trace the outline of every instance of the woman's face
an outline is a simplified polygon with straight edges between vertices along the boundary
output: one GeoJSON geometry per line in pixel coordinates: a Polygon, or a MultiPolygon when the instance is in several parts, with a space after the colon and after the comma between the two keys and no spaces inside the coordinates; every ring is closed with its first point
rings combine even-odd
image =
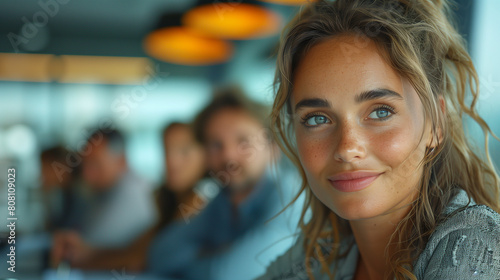
{"type": "Polygon", "coordinates": [[[182,192],[191,189],[206,171],[205,158],[205,153],[201,145],[196,142],[193,133],[189,128],[182,126],[176,126],[168,130],[164,137],[164,146],[166,163],[167,185],[173,192],[182,192]]]}
{"type": "Polygon", "coordinates": [[[357,43],[360,39],[350,35],[342,35],[324,41],[312,47],[300,61],[293,78],[294,85],[290,102],[294,113],[294,125],[300,162],[304,169],[309,185],[316,197],[338,215],[346,220],[356,220],[376,217],[404,208],[416,198],[423,169],[417,166],[424,156],[426,145],[430,143],[430,130],[428,125],[424,125],[424,113],[422,104],[416,92],[407,80],[401,77],[385,61],[375,43],[371,40],[361,47],[357,43]]]}

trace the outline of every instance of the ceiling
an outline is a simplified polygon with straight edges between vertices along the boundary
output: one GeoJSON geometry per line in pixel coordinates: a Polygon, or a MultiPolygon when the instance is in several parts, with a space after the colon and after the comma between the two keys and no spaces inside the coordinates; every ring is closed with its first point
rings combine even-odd
{"type": "MultiPolygon", "coordinates": [[[[199,2],[210,3],[224,3],[229,1],[215,0],[42,0],[37,1],[31,0],[0,0],[0,52],[48,53],[59,55],[66,54],[81,55],[122,56],[135,56],[146,57],[142,45],[143,38],[158,25],[161,16],[166,13],[182,13],[190,9],[199,2]],[[39,27],[30,23],[47,21],[39,27]],[[35,31],[26,29],[30,24],[35,31]]],[[[223,82],[234,69],[245,69],[241,64],[249,64],[249,68],[258,63],[268,63],[272,58],[277,45],[279,35],[263,39],[243,41],[235,41],[236,51],[232,60],[224,65],[197,67],[183,66],[155,61],[162,71],[166,69],[174,75],[189,76],[204,76],[215,82],[223,82]]],[[[274,5],[256,1],[245,1],[270,7],[287,19],[296,11],[297,7],[274,5]]],[[[242,0],[233,0],[233,2],[242,2],[242,0]]]]}
{"type": "MultiPolygon", "coordinates": [[[[65,51],[74,54],[89,52],[95,55],[108,49],[113,49],[104,47],[105,43],[115,41],[126,45],[128,41],[140,41],[155,25],[161,13],[166,12],[182,12],[193,6],[194,0],[67,0],[43,0],[39,1],[27,0],[18,0],[14,1],[0,0],[0,32],[6,35],[14,33],[19,35],[23,35],[21,28],[28,21],[32,23],[38,21],[43,21],[43,14],[48,15],[47,25],[39,28],[37,34],[31,39],[35,41],[47,36],[50,38],[48,44],[41,44],[44,48],[26,47],[20,44],[19,51],[43,51],[53,53],[65,51]]],[[[0,50],[4,52],[10,52],[14,51],[12,44],[3,36],[0,50]]],[[[127,50],[115,49],[116,52],[125,54],[130,51],[129,55],[137,55],[141,53],[128,46],[121,46],[127,50]]],[[[112,44],[115,48],[119,45],[112,44]]]]}
{"type": "MultiPolygon", "coordinates": [[[[0,52],[46,53],[60,55],[66,54],[79,55],[120,56],[146,57],[142,44],[143,38],[158,25],[161,16],[167,13],[183,13],[199,3],[227,3],[227,0],[37,0],[0,0],[0,52]],[[46,20],[46,24],[32,25],[32,23],[46,20]]],[[[274,63],[274,56],[279,36],[277,35],[264,39],[243,41],[235,41],[236,50],[232,60],[222,65],[197,67],[175,65],[158,61],[154,61],[160,71],[167,71],[173,75],[204,77],[215,83],[227,82],[233,75],[245,75],[245,71],[258,71],[260,65],[274,63]]],[[[235,2],[245,2],[263,5],[279,13],[286,21],[297,11],[297,7],[275,5],[253,0],[231,0],[235,2]]],[[[471,0],[459,0],[459,24],[466,27],[470,26],[469,22],[471,6],[471,0]]]]}

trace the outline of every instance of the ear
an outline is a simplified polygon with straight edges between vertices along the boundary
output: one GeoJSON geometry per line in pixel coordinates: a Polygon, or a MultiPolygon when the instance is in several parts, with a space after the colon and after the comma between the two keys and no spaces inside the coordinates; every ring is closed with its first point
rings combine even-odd
{"type": "MultiPolygon", "coordinates": [[[[438,99],[439,104],[439,108],[441,111],[442,116],[443,118],[446,114],[446,102],[443,96],[439,94],[438,99]]],[[[434,148],[436,147],[438,143],[435,139],[434,137],[429,137],[429,142],[428,140],[427,147],[430,148],[434,148]]],[[[435,135],[439,141],[439,143],[442,143],[443,139],[443,133],[441,127],[437,127],[436,135],[435,135]]]]}

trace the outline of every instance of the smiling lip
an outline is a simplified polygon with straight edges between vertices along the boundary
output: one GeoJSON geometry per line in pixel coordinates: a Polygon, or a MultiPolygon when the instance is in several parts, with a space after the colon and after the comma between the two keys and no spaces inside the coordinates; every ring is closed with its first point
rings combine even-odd
{"type": "Polygon", "coordinates": [[[376,172],[351,172],[347,173],[343,173],[332,176],[327,179],[333,187],[338,190],[344,192],[352,192],[359,191],[367,187],[382,173],[376,172]]]}

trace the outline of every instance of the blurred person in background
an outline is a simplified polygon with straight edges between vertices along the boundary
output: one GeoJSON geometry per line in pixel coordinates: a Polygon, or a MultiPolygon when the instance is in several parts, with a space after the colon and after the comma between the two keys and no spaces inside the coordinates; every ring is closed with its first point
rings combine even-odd
{"type": "Polygon", "coordinates": [[[214,99],[197,117],[195,123],[195,131],[198,138],[204,145],[207,151],[208,163],[211,176],[216,178],[223,187],[219,194],[208,205],[203,212],[191,221],[193,230],[182,238],[190,240],[182,243],[190,246],[178,246],[169,248],[181,257],[172,262],[169,258],[157,260],[156,264],[162,276],[183,279],[215,279],[219,280],[230,279],[250,279],[264,272],[266,265],[292,245],[292,235],[296,228],[299,214],[290,217],[293,208],[289,208],[286,212],[271,220],[290,201],[286,197],[290,198],[295,192],[294,186],[299,184],[291,177],[281,173],[279,179],[274,177],[271,168],[273,156],[279,154],[276,146],[267,136],[267,108],[246,98],[237,88],[227,88],[218,93],[214,99]]]}
{"type": "Polygon", "coordinates": [[[104,249],[93,247],[85,242],[77,233],[67,233],[59,239],[59,246],[53,250],[53,263],[57,265],[64,255],[69,260],[72,266],[82,269],[97,270],[125,269],[130,272],[146,270],[148,274],[155,274],[155,262],[160,259],[168,258],[175,259],[179,253],[170,251],[171,243],[178,243],[179,235],[182,237],[188,229],[188,224],[185,220],[198,213],[206,204],[209,194],[199,193],[208,181],[201,179],[207,174],[205,152],[201,144],[196,141],[191,126],[183,123],[173,122],[164,129],[162,134],[166,167],[166,179],[164,183],[155,193],[156,203],[159,215],[158,223],[134,241],[131,245],[121,249],[104,249]]]}
{"type": "Polygon", "coordinates": [[[157,191],[156,196],[156,201],[160,213],[161,213],[158,227],[163,228],[172,222],[186,218],[196,213],[202,209],[194,209],[195,205],[203,207],[209,198],[210,195],[206,193],[204,188],[209,181],[203,178],[208,176],[206,162],[206,153],[202,145],[195,137],[193,130],[192,125],[178,122],[173,122],[164,129],[162,134],[164,150],[166,181],[157,191]],[[193,207],[178,207],[182,205],[188,205],[193,207]]]}
{"type": "Polygon", "coordinates": [[[57,233],[54,237],[54,250],[63,250],[65,254],[63,258],[71,260],[72,256],[67,255],[67,241],[77,236],[93,247],[106,248],[122,248],[129,245],[156,222],[156,213],[150,185],[131,171],[128,166],[125,154],[125,143],[123,135],[116,130],[108,129],[97,129],[87,140],[86,146],[82,153],[82,177],[91,194],[89,202],[82,221],[82,226],[80,232],[70,232],[66,231],[57,233]]]}
{"type": "Polygon", "coordinates": [[[45,150],[40,154],[41,174],[41,184],[42,198],[45,211],[45,227],[48,232],[60,229],[72,229],[76,230],[81,226],[80,224],[82,217],[81,213],[85,208],[84,194],[79,181],[79,172],[78,167],[72,167],[67,164],[67,160],[70,152],[61,146],[56,146],[45,150]]]}

